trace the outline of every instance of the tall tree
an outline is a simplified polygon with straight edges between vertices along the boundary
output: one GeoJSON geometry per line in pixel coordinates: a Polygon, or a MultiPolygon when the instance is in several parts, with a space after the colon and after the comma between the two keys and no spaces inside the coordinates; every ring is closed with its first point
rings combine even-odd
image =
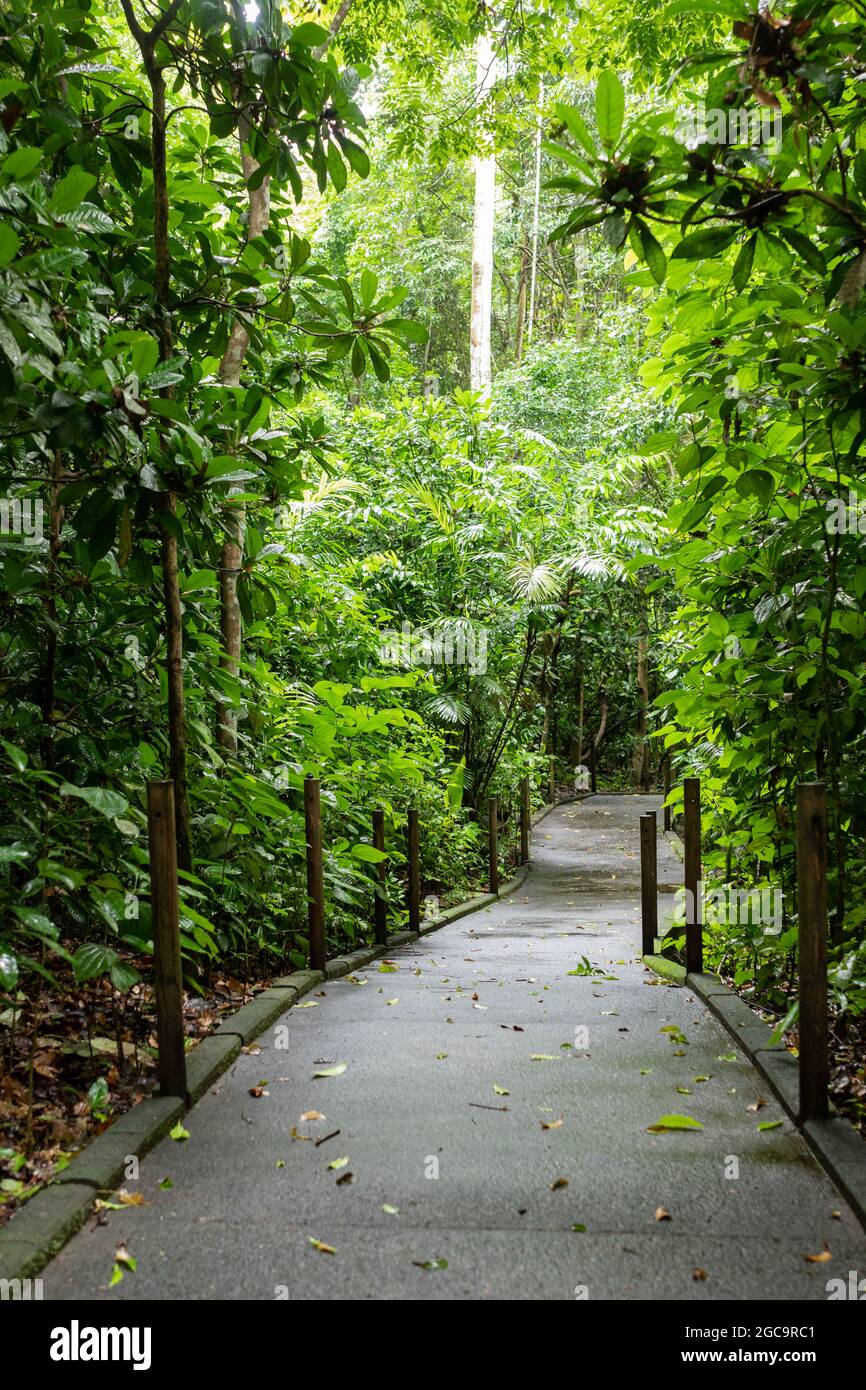
{"type": "Polygon", "coordinates": [[[484,117],[494,79],[495,56],[489,33],[483,33],[478,36],[476,47],[476,94],[478,105],[478,129],[479,147],[474,159],[475,194],[474,199],[470,332],[470,385],[474,391],[488,392],[491,380],[491,332],[493,265],[493,248],[496,182],[495,150],[490,136],[484,130],[484,117]]]}

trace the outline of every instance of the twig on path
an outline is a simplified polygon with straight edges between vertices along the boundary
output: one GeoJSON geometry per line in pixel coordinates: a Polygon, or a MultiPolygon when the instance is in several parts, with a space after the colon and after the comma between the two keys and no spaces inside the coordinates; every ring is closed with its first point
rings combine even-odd
{"type": "Polygon", "coordinates": [[[315,1146],[318,1147],[332,1138],[335,1137],[341,1133],[340,1129],[332,1132],[315,1140],[315,1146]]]}
{"type": "Polygon", "coordinates": [[[508,1111],[509,1107],[505,1105],[501,1106],[495,1106],[479,1103],[469,1103],[470,1108],[479,1108],[487,1110],[503,1112],[508,1111]]]}

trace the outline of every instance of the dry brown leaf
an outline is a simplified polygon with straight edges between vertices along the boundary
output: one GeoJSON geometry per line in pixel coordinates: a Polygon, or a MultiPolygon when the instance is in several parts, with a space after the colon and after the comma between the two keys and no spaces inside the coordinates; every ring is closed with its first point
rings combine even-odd
{"type": "Polygon", "coordinates": [[[672,1220],[671,1214],[662,1205],[656,1208],[654,1215],[654,1220],[657,1222],[672,1220]]]}
{"type": "Polygon", "coordinates": [[[302,1113],[299,1123],[303,1123],[315,1121],[323,1121],[327,1118],[323,1113],[316,1110],[309,1110],[302,1113]]]}
{"type": "Polygon", "coordinates": [[[569,1179],[563,1177],[559,1177],[550,1184],[550,1190],[555,1191],[563,1188],[569,1186],[569,1179]]]}
{"type": "Polygon", "coordinates": [[[806,1254],[804,1257],[805,1261],[811,1263],[824,1263],[828,1262],[833,1258],[826,1242],[824,1242],[822,1252],[818,1254],[806,1254]]]}
{"type": "Polygon", "coordinates": [[[705,1270],[699,1267],[695,1267],[692,1272],[692,1278],[696,1281],[703,1281],[707,1280],[709,1276],[705,1270]]]}
{"type": "Polygon", "coordinates": [[[765,1098],[759,1097],[755,1103],[749,1104],[746,1108],[749,1113],[756,1113],[761,1109],[767,1106],[768,1102],[765,1098]]]}
{"type": "Polygon", "coordinates": [[[549,1122],[541,1121],[540,1123],[543,1130],[557,1129],[563,1127],[564,1119],[561,1115],[558,1120],[549,1122]]]}

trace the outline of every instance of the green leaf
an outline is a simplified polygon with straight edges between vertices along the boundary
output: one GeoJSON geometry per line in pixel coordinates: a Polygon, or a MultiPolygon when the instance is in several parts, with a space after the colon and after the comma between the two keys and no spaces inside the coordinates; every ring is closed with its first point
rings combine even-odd
{"type": "Polygon", "coordinates": [[[694,1131],[703,1129],[702,1123],[690,1117],[676,1114],[668,1114],[663,1116],[651,1126],[647,1127],[648,1132],[655,1133],[670,1131],[694,1131]]]}
{"type": "Polygon", "coordinates": [[[555,110],[558,117],[566,126],[569,132],[583,147],[588,153],[595,158],[597,153],[595,144],[589,131],[580,113],[576,108],[556,103],[555,110]]]}
{"type": "Polygon", "coordinates": [[[97,178],[79,165],[74,165],[56,184],[48,204],[48,210],[53,216],[60,217],[76,210],[97,182],[97,178]]]}
{"type": "Polygon", "coordinates": [[[736,290],[740,292],[744,289],[748,282],[751,274],[757,240],[757,233],[744,243],[739,252],[732,273],[732,282],[736,290]]]}
{"type": "Polygon", "coordinates": [[[119,960],[117,952],[106,945],[95,943],[88,943],[79,947],[73,959],[73,969],[76,981],[79,985],[106,973],[118,964],[119,960]]]}
{"type": "Polygon", "coordinates": [[[0,266],[9,264],[16,255],[20,246],[20,238],[12,227],[6,222],[0,222],[0,266]]]}
{"type": "Polygon", "coordinates": [[[185,1128],[181,1122],[177,1122],[173,1128],[169,1132],[169,1137],[173,1140],[179,1142],[187,1141],[190,1137],[190,1133],[185,1128]]]}
{"type": "Polygon", "coordinates": [[[595,104],[596,118],[600,136],[605,147],[610,148],[616,145],[622,130],[625,108],[625,98],[623,86],[617,74],[608,68],[600,74],[596,88],[595,104]]]}
{"type": "Polygon", "coordinates": [[[352,846],[350,853],[356,858],[366,863],[377,864],[387,860],[389,856],[384,852],[364,843],[359,843],[352,846]]]}
{"type": "Polygon", "coordinates": [[[123,815],[129,804],[127,799],[118,793],[102,787],[77,787],[69,783],[63,783],[60,789],[60,796],[80,798],[94,809],[107,818],[112,819],[123,815]]]}
{"type": "Polygon", "coordinates": [[[703,228],[685,237],[677,246],[672,254],[672,259],[705,259],[713,257],[728,246],[738,234],[739,227],[717,227],[715,228],[703,228]]]}

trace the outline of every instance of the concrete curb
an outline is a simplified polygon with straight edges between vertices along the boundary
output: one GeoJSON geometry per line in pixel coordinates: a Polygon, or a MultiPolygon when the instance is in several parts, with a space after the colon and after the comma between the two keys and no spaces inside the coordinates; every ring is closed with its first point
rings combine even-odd
{"type": "Polygon", "coordinates": [[[827,1120],[799,1123],[799,1068],[796,1060],[781,1043],[770,1044],[772,1032],[737,994],[715,977],[703,974],[687,974],[684,982],[721,1023],[737,1045],[745,1054],[803,1135],[812,1151],[846,1199],[866,1230],[866,1143],[848,1121],[834,1113],[827,1120]]]}
{"type": "MultiPolygon", "coordinates": [[[[276,1022],[298,999],[324,981],[342,977],[403,946],[419,940],[419,933],[404,931],[389,937],[386,945],[365,947],[327,962],[326,971],[304,970],[274,980],[265,990],[237,1010],[191,1050],[187,1059],[187,1100],[159,1095],[149,1097],[126,1113],[76,1155],[65,1170],[27,1202],[0,1233],[0,1279],[21,1279],[35,1276],[84,1223],[99,1192],[113,1192],[121,1182],[129,1158],[141,1158],[158,1143],[238,1057],[242,1046],[247,1046],[276,1022]]],[[[530,868],[526,864],[494,894],[482,894],[446,910],[420,928],[423,936],[512,894],[524,883],[530,868]]],[[[533,819],[533,827],[559,806],[565,801],[544,807],[533,819]]]]}

